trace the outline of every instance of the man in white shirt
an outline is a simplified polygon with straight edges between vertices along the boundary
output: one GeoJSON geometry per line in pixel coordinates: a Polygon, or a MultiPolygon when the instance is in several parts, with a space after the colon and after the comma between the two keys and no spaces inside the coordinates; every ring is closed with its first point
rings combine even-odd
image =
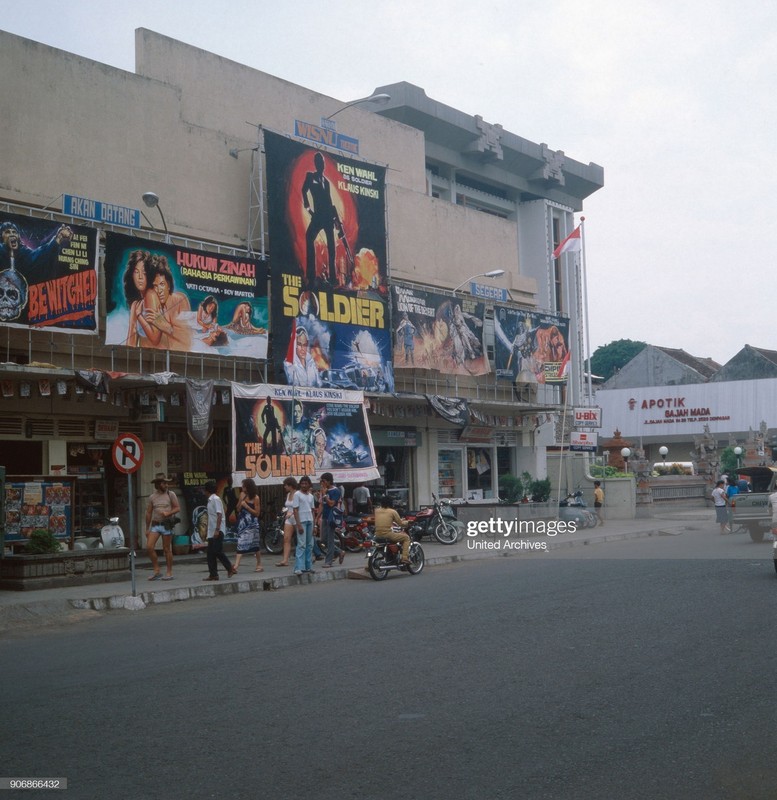
{"type": "Polygon", "coordinates": [[[215,480],[209,480],[204,485],[205,490],[209,495],[207,506],[208,527],[207,532],[207,559],[209,574],[205,581],[219,581],[217,560],[221,562],[227,573],[227,577],[232,577],[236,572],[231,563],[223,551],[225,524],[223,502],[216,492],[217,485],[215,480]]]}

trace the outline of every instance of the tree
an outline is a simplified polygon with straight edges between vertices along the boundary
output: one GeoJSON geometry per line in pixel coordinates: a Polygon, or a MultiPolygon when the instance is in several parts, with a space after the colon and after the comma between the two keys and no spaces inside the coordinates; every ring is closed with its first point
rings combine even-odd
{"type": "Polygon", "coordinates": [[[600,376],[607,380],[645,348],[648,343],[626,339],[620,339],[597,348],[590,359],[590,368],[593,375],[600,376]]]}

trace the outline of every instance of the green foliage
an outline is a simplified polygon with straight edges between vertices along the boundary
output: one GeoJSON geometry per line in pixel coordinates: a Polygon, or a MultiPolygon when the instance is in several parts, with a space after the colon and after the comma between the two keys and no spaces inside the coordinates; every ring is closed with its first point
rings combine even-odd
{"type": "Polygon", "coordinates": [[[590,359],[590,369],[593,375],[602,376],[606,381],[647,346],[646,342],[635,341],[628,339],[620,339],[597,348],[590,359]]]}
{"type": "Polygon", "coordinates": [[[504,502],[511,503],[517,503],[521,501],[524,492],[522,480],[517,476],[509,473],[500,477],[499,482],[499,491],[500,497],[504,502]]]}
{"type": "Polygon", "coordinates": [[[28,543],[23,550],[27,554],[55,554],[61,551],[59,540],[54,535],[51,531],[45,530],[36,530],[31,533],[28,543]]]}
{"type": "Polygon", "coordinates": [[[627,473],[618,469],[613,466],[609,466],[603,467],[597,464],[590,465],[589,471],[591,476],[596,479],[604,479],[622,477],[633,477],[633,473],[627,473]]]}
{"type": "Polygon", "coordinates": [[[551,483],[549,478],[537,479],[531,482],[530,490],[531,494],[531,500],[537,502],[547,502],[550,496],[551,490],[551,483]]]}
{"type": "Polygon", "coordinates": [[[737,458],[733,448],[729,446],[722,450],[720,454],[720,471],[723,473],[735,473],[738,467],[737,458]]]}

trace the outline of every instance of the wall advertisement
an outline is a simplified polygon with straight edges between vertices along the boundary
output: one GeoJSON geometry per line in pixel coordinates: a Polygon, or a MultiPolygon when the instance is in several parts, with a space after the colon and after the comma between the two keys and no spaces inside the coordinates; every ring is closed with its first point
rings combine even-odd
{"type": "Polygon", "coordinates": [[[23,328],[39,328],[70,333],[97,333],[97,233],[95,229],[24,216],[0,213],[0,324],[23,328]]]}
{"type": "Polygon", "coordinates": [[[569,319],[557,315],[495,305],[494,310],[495,345],[495,369],[497,377],[520,383],[566,383],[570,361],[569,338],[569,319]]]}
{"type": "Polygon", "coordinates": [[[491,372],[483,343],[483,325],[485,305],[473,299],[439,294],[416,288],[394,285],[392,289],[392,315],[394,339],[394,363],[396,368],[407,368],[435,370],[444,374],[481,375],[491,372]]]}
{"type": "Polygon", "coordinates": [[[264,135],[267,170],[268,224],[272,251],[272,319],[274,355],[288,384],[392,393],[394,385],[387,301],[385,203],[385,168],[332,154],[267,131],[264,135]]]}
{"type": "Polygon", "coordinates": [[[366,481],[375,479],[379,476],[362,392],[323,388],[278,386],[266,384],[250,385],[232,383],[233,454],[234,478],[236,485],[245,478],[252,478],[259,484],[281,484],[286,477],[308,475],[316,482],[324,472],[332,472],[337,483],[366,481]]]}
{"type": "Polygon", "coordinates": [[[106,343],[134,347],[263,359],[267,358],[268,332],[267,272],[265,263],[250,258],[191,249],[108,232],[106,236],[105,261],[107,312],[106,343]]]}

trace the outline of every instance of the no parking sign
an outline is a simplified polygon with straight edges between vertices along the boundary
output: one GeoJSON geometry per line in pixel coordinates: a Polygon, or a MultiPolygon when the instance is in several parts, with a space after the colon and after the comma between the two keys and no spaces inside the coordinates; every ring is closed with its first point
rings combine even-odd
{"type": "Polygon", "coordinates": [[[141,466],[143,459],[143,446],[141,441],[136,435],[128,433],[122,433],[115,441],[113,445],[112,454],[113,463],[118,471],[128,475],[137,471],[141,466]]]}

